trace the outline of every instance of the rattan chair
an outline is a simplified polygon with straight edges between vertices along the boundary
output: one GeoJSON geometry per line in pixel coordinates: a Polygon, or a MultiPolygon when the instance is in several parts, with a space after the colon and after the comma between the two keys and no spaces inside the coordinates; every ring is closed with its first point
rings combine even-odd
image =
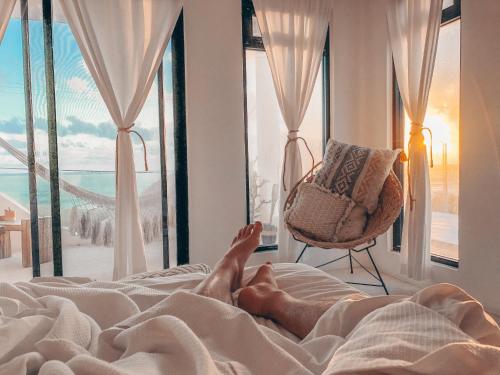
{"type": "MultiPolygon", "coordinates": [[[[296,261],[298,263],[308,247],[316,247],[324,249],[343,249],[348,250],[348,253],[331,261],[322,264],[315,267],[318,268],[327,265],[347,257],[349,258],[350,269],[351,275],[353,272],[353,268],[352,264],[353,260],[357,263],[367,272],[377,280],[381,284],[370,284],[366,283],[348,282],[352,284],[382,287],[387,295],[389,294],[385,283],[370,252],[370,248],[375,246],[377,237],[387,232],[398,217],[400,215],[404,200],[402,186],[392,170],[385,182],[381,193],[379,199],[377,208],[373,214],[369,216],[365,230],[361,237],[347,242],[329,242],[319,241],[309,238],[302,233],[286,223],[288,229],[296,240],[305,244],[305,245],[296,261]],[[358,261],[352,253],[358,253],[366,251],[377,275],[375,275],[358,261]]],[[[313,171],[322,163],[320,162],[311,169],[294,187],[288,197],[284,209],[286,210],[291,207],[296,196],[298,187],[302,183],[310,183],[313,178],[313,171]]]]}

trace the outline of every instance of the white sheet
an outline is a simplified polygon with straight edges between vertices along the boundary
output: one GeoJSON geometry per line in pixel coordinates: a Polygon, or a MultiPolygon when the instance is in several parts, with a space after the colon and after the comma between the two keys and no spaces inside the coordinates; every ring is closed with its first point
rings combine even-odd
{"type": "Polygon", "coordinates": [[[279,285],[294,295],[304,298],[332,298],[340,300],[324,314],[311,334],[302,341],[292,340],[256,323],[247,313],[235,307],[187,292],[205,276],[199,274],[175,276],[171,278],[139,280],[124,283],[61,279],[41,279],[34,283],[21,282],[16,284],[0,283],[0,375],[38,372],[42,374],[163,374],[171,371],[177,374],[380,374],[498,374],[500,370],[500,331],[478,302],[453,285],[441,284],[425,289],[409,299],[395,296],[366,297],[356,293],[354,289],[321,272],[304,266],[275,265],[279,285]]]}

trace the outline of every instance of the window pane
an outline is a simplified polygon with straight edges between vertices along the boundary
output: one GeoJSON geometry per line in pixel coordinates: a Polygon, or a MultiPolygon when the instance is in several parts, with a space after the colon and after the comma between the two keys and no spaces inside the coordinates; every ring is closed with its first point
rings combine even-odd
{"type": "Polygon", "coordinates": [[[174,129],[173,102],[172,60],[171,43],[168,44],[163,60],[164,86],[165,124],[165,152],[166,154],[168,207],[168,224],[169,246],[169,258],[171,267],[177,265],[177,252],[176,229],[176,204],[175,171],[174,129]]]}
{"type": "Polygon", "coordinates": [[[252,16],[252,37],[260,37],[262,36],[261,33],[257,18],[256,16],[252,16]]]}
{"type": "MultiPolygon", "coordinates": [[[[426,117],[424,125],[432,130],[433,136],[433,149],[434,167],[430,169],[430,176],[432,203],[432,220],[431,253],[439,256],[458,260],[458,220],[459,178],[459,126],[460,70],[460,19],[441,27],[432,84],[430,92],[426,117]]],[[[408,139],[409,129],[409,120],[406,118],[406,140],[408,139]]],[[[426,145],[430,144],[426,133],[426,145]]]]}
{"type": "MultiPolygon", "coordinates": [[[[20,18],[11,18],[0,46],[0,103],[0,137],[2,142],[0,146],[0,215],[4,215],[4,210],[10,208],[16,212],[16,220],[29,220],[29,196],[27,166],[14,157],[12,153],[8,151],[10,147],[26,155],[26,138],[22,46],[21,22],[20,18]]],[[[32,268],[22,268],[21,241],[21,235],[17,232],[9,232],[4,236],[9,236],[11,241],[11,256],[0,257],[0,281],[8,281],[29,280],[32,276],[32,268]]]]}
{"type": "Polygon", "coordinates": [[[114,206],[113,200],[115,195],[114,156],[116,129],[92,78],[68,24],[64,22],[53,22],[53,41],[58,140],[59,168],[60,178],[72,186],[73,193],[69,191],[60,184],[61,219],[62,225],[63,269],[65,276],[86,276],[98,279],[111,279],[113,264],[114,206]],[[110,205],[102,205],[86,197],[85,190],[110,200],[110,205]]]}
{"type": "Polygon", "coordinates": [[[443,0],[442,7],[442,9],[445,9],[449,7],[454,5],[454,0],[443,0]]]}
{"type": "MultiPolygon", "coordinates": [[[[115,176],[115,148],[116,128],[85,63],[70,28],[64,21],[59,2],[54,1],[53,43],[60,181],[63,258],[64,276],[85,276],[101,279],[111,279],[113,263],[115,176]]],[[[20,12],[17,5],[0,49],[0,98],[5,105],[0,108],[0,196],[0,216],[7,207],[15,208],[17,220],[29,220],[29,194],[27,166],[13,156],[17,150],[26,156],[26,135],[21,27],[20,12]],[[8,152],[10,145],[15,149],[8,152]]],[[[134,150],[142,224],[149,270],[161,269],[163,264],[159,126],[158,87],[156,79],[144,106],[135,123],[135,129],[146,141],[149,171],[144,171],[143,147],[139,138],[131,134],[134,150]]],[[[49,165],[44,45],[41,0],[29,0],[30,18],[30,51],[34,120],[35,153],[36,161],[48,169],[49,165]]],[[[165,107],[169,184],[169,223],[175,226],[175,197],[171,50],[169,45],[164,56],[164,87],[166,99],[165,107]]],[[[37,187],[39,215],[42,227],[39,234],[42,276],[53,275],[53,264],[51,260],[43,261],[43,247],[52,255],[51,232],[51,201],[49,180],[37,176],[37,187]]],[[[32,268],[22,268],[20,233],[12,233],[13,256],[6,260],[0,259],[0,280],[31,279],[32,268]]],[[[175,236],[170,236],[171,265],[176,263],[175,236]]],[[[170,235],[176,232],[171,228],[170,235]]]]}
{"type": "MultiPolygon", "coordinates": [[[[277,243],[277,232],[278,216],[280,208],[278,200],[283,152],[287,137],[287,130],[282,118],[279,106],[276,97],[270,69],[266,55],[264,51],[246,50],[247,89],[248,147],[249,192],[250,198],[250,221],[260,220],[264,225],[264,232],[262,236],[262,245],[272,245],[277,243]]],[[[306,139],[314,155],[315,161],[321,160],[322,154],[322,92],[321,73],[320,69],[309,106],[300,130],[300,135],[306,139]]],[[[304,146],[300,144],[304,173],[312,167],[312,160],[304,146]]]]}
{"type": "MultiPolygon", "coordinates": [[[[2,101],[5,105],[1,107],[0,114],[1,127],[0,136],[9,144],[22,153],[22,158],[26,158],[27,150],[26,145],[23,62],[20,11],[18,2],[0,49],[0,67],[0,93],[2,101]]],[[[31,74],[34,129],[35,160],[48,168],[48,152],[46,91],[43,44],[43,29],[41,19],[41,0],[30,0],[29,25],[30,38],[31,74]]],[[[7,195],[6,202],[0,203],[0,210],[3,214],[4,205],[16,209],[16,222],[29,225],[29,191],[26,159],[22,162],[14,158],[4,147],[0,149],[0,166],[8,169],[10,173],[3,175],[0,190],[7,195]]],[[[37,193],[39,220],[39,236],[41,267],[41,276],[48,276],[53,274],[51,234],[51,206],[50,189],[48,181],[37,175],[37,193]]],[[[12,262],[4,273],[3,269],[1,278],[30,279],[32,275],[32,268],[23,264],[30,264],[31,247],[27,246],[28,251],[23,255],[21,249],[20,233],[14,232],[10,235],[12,242],[12,256],[8,261],[12,262]]]]}
{"type": "Polygon", "coordinates": [[[156,76],[143,108],[136,121],[134,127],[143,137],[146,143],[149,171],[145,171],[143,151],[142,144],[137,136],[132,135],[133,139],[137,183],[139,198],[141,219],[144,238],[146,255],[148,270],[158,270],[163,268],[163,254],[161,188],[160,155],[159,130],[158,86],[156,76]]]}
{"type": "MultiPolygon", "coordinates": [[[[102,280],[112,279],[114,250],[115,147],[116,137],[116,127],[89,71],[74,37],[67,23],[54,21],[53,28],[55,73],[60,177],[72,186],[71,192],[61,186],[61,209],[64,276],[85,276],[102,280]],[[94,194],[100,199],[94,199],[85,192],[94,194]],[[101,198],[111,203],[101,203],[101,198]]],[[[148,270],[163,269],[163,262],[160,167],[158,88],[156,78],[143,108],[135,122],[134,129],[143,137],[146,144],[149,172],[144,170],[143,146],[136,134],[131,134],[133,147],[142,224],[148,270]]],[[[163,69],[171,70],[170,64],[163,69]]]]}

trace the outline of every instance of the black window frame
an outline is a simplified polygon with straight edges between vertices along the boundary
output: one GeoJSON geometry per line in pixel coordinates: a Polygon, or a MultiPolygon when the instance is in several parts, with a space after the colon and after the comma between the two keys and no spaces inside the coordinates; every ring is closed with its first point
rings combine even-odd
{"type": "MultiPolygon", "coordinates": [[[[255,12],[252,0],[242,0],[242,25],[243,55],[243,83],[244,97],[245,157],[245,170],[246,178],[245,182],[246,196],[246,222],[250,224],[250,202],[249,179],[248,138],[248,126],[247,97],[246,50],[266,51],[261,37],[254,36],[253,31],[253,22],[252,18],[255,16],[255,12]]],[[[322,133],[323,153],[330,138],[330,109],[331,105],[330,84],[330,28],[328,28],[323,52],[322,65],[322,91],[323,95],[322,106],[322,115],[323,129],[322,133]]],[[[258,252],[265,251],[274,251],[278,250],[278,243],[271,245],[260,245],[256,251],[258,252]]]]}
{"type": "MultiPolygon", "coordinates": [[[[183,11],[181,11],[172,35],[172,73],[174,128],[174,148],[175,164],[177,263],[182,264],[189,263],[189,235],[186,125],[185,80],[184,36],[183,11]]],[[[53,276],[63,276],[62,256],[60,198],[57,141],[57,120],[53,51],[52,0],[42,0],[42,13],[46,83],[50,176],[51,215],[53,244],[52,248],[54,269],[53,276]]],[[[38,210],[35,167],[33,112],[31,85],[28,6],[30,0],[21,0],[19,5],[21,9],[22,23],[23,72],[24,76],[26,125],[28,160],[32,253],[32,277],[40,277],[40,265],[38,227],[38,210]]],[[[166,164],[163,156],[161,166],[161,192],[163,239],[163,268],[169,268],[168,217],[166,179],[166,164]]],[[[158,99],[160,140],[160,155],[165,156],[164,128],[165,130],[163,83],[163,65],[161,63],[157,74],[158,86],[158,99]]]]}
{"type": "MultiPolygon", "coordinates": [[[[392,128],[393,148],[399,148],[404,149],[404,115],[405,111],[397,82],[394,66],[393,67],[393,88],[392,109],[392,128]]],[[[442,27],[461,18],[461,0],[454,0],[452,5],[442,10],[441,22],[440,27],[442,27]]],[[[400,252],[401,248],[404,211],[402,210],[400,215],[393,225],[393,242],[392,251],[400,252]]],[[[455,268],[459,268],[459,260],[454,259],[433,254],[431,254],[431,261],[437,263],[455,268]]],[[[396,163],[393,168],[395,173],[403,185],[404,179],[404,165],[401,163],[396,163]]]]}

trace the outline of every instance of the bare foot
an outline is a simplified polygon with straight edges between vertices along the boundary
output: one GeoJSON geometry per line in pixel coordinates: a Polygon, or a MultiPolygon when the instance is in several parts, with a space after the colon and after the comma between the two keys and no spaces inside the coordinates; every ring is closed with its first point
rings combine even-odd
{"type": "Polygon", "coordinates": [[[278,288],[274,275],[272,271],[272,267],[269,263],[261,266],[254,277],[245,288],[242,289],[238,297],[238,306],[245,310],[251,314],[260,316],[272,319],[279,307],[283,298],[286,298],[286,293],[278,288]]]}
{"type": "Polygon", "coordinates": [[[224,302],[232,304],[231,293],[240,288],[242,276],[245,264],[250,256],[259,245],[262,225],[259,221],[254,224],[248,225],[240,229],[238,233],[234,238],[228,251],[220,261],[215,266],[213,271],[193,292],[209,297],[215,298],[224,302]]]}
{"type": "Polygon", "coordinates": [[[247,285],[248,286],[256,285],[257,284],[262,283],[266,283],[278,288],[276,280],[273,273],[272,267],[272,263],[270,262],[266,262],[266,263],[260,266],[255,275],[250,281],[247,285]]]}
{"type": "Polygon", "coordinates": [[[324,312],[330,308],[336,301],[308,301],[297,299],[280,289],[278,287],[270,264],[265,264],[259,268],[255,276],[248,285],[241,290],[238,297],[238,306],[251,314],[271,319],[301,339],[308,335],[324,312]]]}

